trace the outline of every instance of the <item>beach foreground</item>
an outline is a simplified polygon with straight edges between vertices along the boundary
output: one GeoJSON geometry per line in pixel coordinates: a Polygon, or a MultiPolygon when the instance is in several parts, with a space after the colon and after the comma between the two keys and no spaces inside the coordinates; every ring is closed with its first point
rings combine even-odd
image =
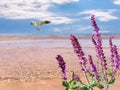
{"type": "MultiPolygon", "coordinates": [[[[80,70],[79,67],[78,60],[76,56],[73,51],[72,46],[70,43],[70,42],[69,38],[61,38],[63,39],[52,37],[51,39],[50,37],[46,38],[42,38],[24,37],[13,37],[15,36],[9,37],[5,37],[5,36],[0,38],[0,90],[65,90],[63,86],[62,85],[61,73],[56,60],[55,57],[59,54],[63,56],[65,60],[68,65],[68,71],[70,74],[71,76],[71,71],[75,71],[77,73],[82,74],[78,71],[80,70]]],[[[81,40],[82,42],[81,43],[86,54],[86,55],[93,54],[91,55],[95,57],[94,58],[96,61],[95,55],[95,51],[93,45],[92,47],[92,43],[90,44],[88,44],[89,40],[91,39],[86,38],[88,39],[83,39],[81,40]]],[[[120,79],[119,74],[118,72],[116,83],[108,90],[120,90],[120,79]]],[[[110,53],[109,48],[109,46],[105,45],[104,47],[104,51],[105,51],[107,56],[109,57],[110,53]]],[[[120,40],[120,39],[117,38],[117,40],[120,40]]],[[[108,60],[110,59],[108,58],[107,58],[108,60]]]]}

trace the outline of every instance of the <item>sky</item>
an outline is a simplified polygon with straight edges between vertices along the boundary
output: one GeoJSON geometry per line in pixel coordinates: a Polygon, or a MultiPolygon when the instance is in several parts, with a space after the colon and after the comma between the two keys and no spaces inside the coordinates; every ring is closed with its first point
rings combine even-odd
{"type": "Polygon", "coordinates": [[[76,35],[90,34],[93,32],[93,28],[91,25],[90,17],[93,13],[95,15],[96,19],[96,21],[100,29],[100,32],[104,34],[120,34],[120,0],[0,0],[0,35],[61,35],[78,34],[76,35]],[[30,22],[33,21],[39,22],[43,20],[50,20],[51,22],[50,24],[42,26],[40,29],[40,31],[37,31],[35,27],[30,25],[30,22]]]}

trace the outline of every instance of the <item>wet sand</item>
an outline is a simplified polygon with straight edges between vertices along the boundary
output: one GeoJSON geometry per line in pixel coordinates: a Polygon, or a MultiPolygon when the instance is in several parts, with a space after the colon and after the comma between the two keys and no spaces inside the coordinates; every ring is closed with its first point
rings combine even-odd
{"type": "MultiPolygon", "coordinates": [[[[3,36],[5,37],[0,37],[0,90],[65,90],[63,86],[62,85],[61,73],[56,60],[55,57],[59,54],[63,56],[65,60],[68,65],[68,72],[74,71],[78,73],[80,69],[79,68],[78,60],[76,56],[73,51],[72,45],[70,43],[69,37],[68,39],[62,38],[63,39],[56,37],[58,38],[52,37],[45,38],[27,37],[18,37],[10,36],[12,37],[7,37],[3,36]]],[[[84,43],[84,38],[82,42],[83,49],[87,55],[92,53],[92,56],[96,57],[95,56],[95,51],[93,47],[93,46],[88,44],[86,40],[84,43]]],[[[119,76],[118,74],[118,79],[116,82],[116,84],[109,90],[116,89],[114,90],[119,90],[120,88],[119,76]]],[[[109,56],[110,54],[109,47],[105,46],[104,49],[104,50],[107,54],[105,55],[109,56]]]]}

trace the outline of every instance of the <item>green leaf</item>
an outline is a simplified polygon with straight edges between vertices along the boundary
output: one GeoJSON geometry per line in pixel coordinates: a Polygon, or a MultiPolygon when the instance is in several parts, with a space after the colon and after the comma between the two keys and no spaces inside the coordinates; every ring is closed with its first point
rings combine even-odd
{"type": "Polygon", "coordinates": [[[103,85],[99,84],[101,83],[96,83],[96,85],[99,89],[103,89],[104,88],[103,85]]]}
{"type": "Polygon", "coordinates": [[[68,87],[69,87],[69,83],[67,81],[63,81],[63,86],[68,87]]]}
{"type": "Polygon", "coordinates": [[[101,89],[105,88],[102,86],[104,85],[99,84],[97,87],[101,89]]]}
{"type": "Polygon", "coordinates": [[[69,83],[69,88],[72,88],[76,85],[76,81],[75,80],[71,80],[69,83]]]}
{"type": "Polygon", "coordinates": [[[93,76],[94,75],[90,72],[87,72],[88,77],[89,76],[93,76]]]}
{"type": "Polygon", "coordinates": [[[113,75],[111,70],[109,68],[107,72],[109,76],[112,76],[113,75]]]}
{"type": "Polygon", "coordinates": [[[75,87],[77,88],[74,90],[89,90],[87,86],[83,86],[79,87],[75,87]]]}
{"type": "Polygon", "coordinates": [[[109,85],[114,83],[116,79],[114,78],[112,79],[108,82],[109,85]]]}
{"type": "Polygon", "coordinates": [[[108,80],[105,76],[101,76],[101,80],[106,83],[108,82],[108,80]]]}
{"type": "Polygon", "coordinates": [[[103,85],[102,85],[98,82],[95,80],[94,81],[96,85],[99,89],[103,89],[104,88],[103,85]]]}
{"type": "Polygon", "coordinates": [[[85,86],[81,87],[77,90],[90,90],[85,86]]]}
{"type": "Polygon", "coordinates": [[[95,87],[96,85],[95,81],[93,81],[91,82],[89,87],[95,87]]]}

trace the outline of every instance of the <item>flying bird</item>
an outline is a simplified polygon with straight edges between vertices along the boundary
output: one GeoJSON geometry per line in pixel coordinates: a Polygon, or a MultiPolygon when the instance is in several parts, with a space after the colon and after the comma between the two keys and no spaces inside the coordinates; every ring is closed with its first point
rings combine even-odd
{"type": "Polygon", "coordinates": [[[35,26],[38,31],[39,31],[41,26],[51,23],[52,22],[46,20],[44,21],[38,22],[32,21],[30,24],[35,26]]]}

